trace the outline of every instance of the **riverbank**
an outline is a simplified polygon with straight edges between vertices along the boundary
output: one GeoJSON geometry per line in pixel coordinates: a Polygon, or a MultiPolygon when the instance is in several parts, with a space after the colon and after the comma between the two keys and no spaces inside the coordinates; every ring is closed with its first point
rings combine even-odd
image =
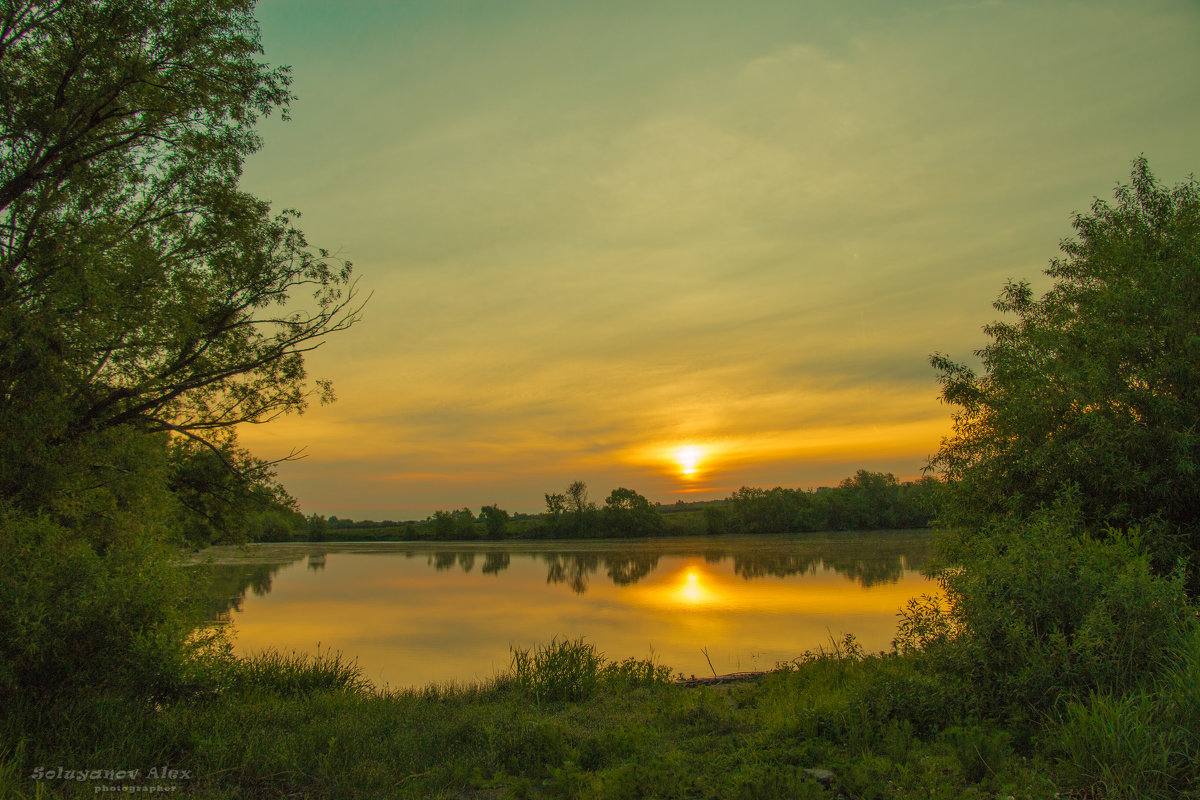
{"type": "Polygon", "coordinates": [[[463,800],[678,798],[878,798],[1169,798],[1199,787],[1195,720],[1200,709],[1200,636],[1195,634],[1152,690],[1074,699],[1055,714],[1024,720],[973,715],[968,688],[921,653],[865,655],[850,638],[781,666],[752,682],[684,687],[673,682],[670,668],[642,661],[607,662],[585,641],[557,642],[531,652],[515,652],[511,669],[488,682],[378,693],[351,664],[337,656],[232,658],[225,649],[210,651],[178,695],[153,701],[113,693],[40,699],[23,695],[0,716],[0,796],[14,800],[138,792],[202,798],[453,798],[463,800]]]}
{"type": "Polygon", "coordinates": [[[538,651],[542,661],[522,671],[515,658],[513,670],[491,682],[382,694],[369,690],[341,660],[240,662],[208,691],[152,706],[131,707],[112,697],[56,704],[35,711],[28,702],[14,712],[42,720],[42,728],[4,732],[7,742],[22,741],[4,755],[0,795],[11,798],[94,796],[98,786],[123,784],[114,780],[31,779],[33,766],[66,764],[75,769],[142,768],[142,776],[123,785],[174,786],[170,794],[204,798],[283,797],[358,798],[611,798],[1052,797],[1055,790],[1047,763],[992,724],[947,725],[960,716],[945,688],[921,674],[911,657],[864,657],[851,647],[807,656],[752,683],[684,688],[673,684],[669,670],[642,662],[606,663],[576,641],[538,651]],[[175,780],[147,780],[150,764],[175,772],[175,780]],[[37,730],[55,730],[54,737],[38,737],[37,730]]]}

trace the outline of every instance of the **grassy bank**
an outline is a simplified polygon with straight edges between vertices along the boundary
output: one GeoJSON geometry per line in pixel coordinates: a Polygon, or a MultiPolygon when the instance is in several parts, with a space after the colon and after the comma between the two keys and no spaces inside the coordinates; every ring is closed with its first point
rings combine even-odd
{"type": "Polygon", "coordinates": [[[770,675],[757,684],[683,689],[671,684],[669,670],[640,662],[607,663],[584,642],[561,642],[535,652],[515,652],[512,671],[486,684],[373,694],[341,660],[271,657],[232,663],[217,692],[152,706],[110,697],[16,709],[13,716],[57,732],[52,740],[9,730],[21,742],[9,758],[0,793],[6,797],[35,797],[39,791],[70,796],[93,795],[103,781],[29,780],[35,765],[93,767],[161,765],[190,774],[187,781],[167,781],[190,795],[206,797],[765,797],[827,797],[828,791],[806,768],[832,771],[837,792],[854,796],[897,796],[892,790],[952,797],[1050,784],[1011,750],[1002,734],[986,729],[939,731],[936,722],[948,709],[898,705],[884,687],[914,681],[910,664],[900,658],[817,657],[770,675]],[[981,744],[992,761],[982,770],[973,751],[981,744]]]}
{"type": "Polygon", "coordinates": [[[972,718],[964,688],[931,673],[919,655],[863,655],[850,641],[783,666],[755,683],[693,688],[675,686],[667,669],[640,661],[608,662],[585,642],[563,642],[514,654],[512,670],[488,683],[379,694],[363,683],[353,666],[333,655],[315,659],[270,655],[250,660],[214,659],[188,695],[153,703],[111,695],[41,703],[25,698],[6,713],[0,797],[94,796],[117,784],[175,786],[174,794],[196,797],[431,798],[890,798],[1051,797],[1058,796],[1170,797],[1182,787],[1196,788],[1197,727],[1182,727],[1200,713],[1195,678],[1200,670],[1200,638],[1194,637],[1156,693],[1078,700],[1053,716],[1014,730],[994,720],[972,718]],[[138,780],[32,779],[39,766],[45,776],[61,764],[68,769],[141,768],[138,780]],[[154,765],[167,768],[167,779],[144,777],[154,765]],[[1121,733],[1136,717],[1138,738],[1121,733]]]}

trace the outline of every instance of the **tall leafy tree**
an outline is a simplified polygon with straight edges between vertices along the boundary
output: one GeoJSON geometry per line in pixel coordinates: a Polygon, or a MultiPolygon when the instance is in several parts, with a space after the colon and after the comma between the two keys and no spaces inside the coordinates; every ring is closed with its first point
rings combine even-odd
{"type": "Polygon", "coordinates": [[[567,488],[565,493],[566,503],[566,509],[571,515],[574,536],[585,536],[594,534],[597,506],[589,500],[586,483],[582,481],[574,481],[567,488]]]}
{"type": "Polygon", "coordinates": [[[602,520],[605,534],[623,536],[650,536],[661,532],[664,526],[662,515],[645,497],[633,490],[625,488],[618,488],[613,490],[605,501],[602,520]]]}
{"type": "Polygon", "coordinates": [[[1074,216],[1075,237],[1061,243],[1062,256],[1052,260],[1047,273],[1055,282],[1040,298],[1026,282],[1009,282],[994,307],[1013,318],[984,327],[990,343],[976,353],[982,361],[982,374],[939,353],[931,358],[942,386],[942,400],[954,407],[953,430],[931,462],[950,482],[950,521],[972,525],[1001,512],[1024,512],[1050,504],[1070,487],[1077,487],[1086,521],[1094,528],[1146,525],[1159,569],[1168,568],[1180,557],[1194,557],[1200,550],[1200,185],[1194,176],[1170,189],[1157,184],[1144,157],[1134,161],[1130,185],[1117,185],[1114,204],[1097,199],[1088,213],[1074,216]]]}
{"type": "Polygon", "coordinates": [[[328,384],[306,382],[303,354],[357,318],[350,266],[308,246],[290,211],[273,214],[267,203],[237,188],[243,161],[261,145],[253,125],[263,115],[288,107],[289,73],[263,65],[251,0],[3,0],[0,11],[0,490],[20,507],[36,508],[52,499],[80,444],[107,430],[121,428],[190,438],[219,454],[230,451],[232,428],[303,408],[310,395],[331,396],[328,384]]]}
{"type": "MultiPolygon", "coordinates": [[[[307,382],[303,355],[358,317],[350,266],[308,246],[292,211],[273,213],[267,203],[237,188],[243,163],[261,144],[254,125],[263,115],[288,108],[289,73],[263,65],[251,0],[0,0],[0,631],[0,708],[18,697],[124,687],[139,697],[182,690],[195,619],[182,603],[190,580],[171,558],[182,514],[216,526],[233,515],[226,506],[269,477],[270,469],[237,447],[234,428],[303,409],[311,396],[331,397],[328,384],[307,382]],[[239,477],[230,483],[220,471],[231,467],[239,477]]],[[[286,496],[268,488],[264,499],[287,511],[286,496]]]]}
{"type": "Polygon", "coordinates": [[[499,539],[505,536],[510,517],[507,511],[501,509],[496,505],[488,505],[481,508],[480,519],[484,524],[487,536],[491,539],[499,539]]]}

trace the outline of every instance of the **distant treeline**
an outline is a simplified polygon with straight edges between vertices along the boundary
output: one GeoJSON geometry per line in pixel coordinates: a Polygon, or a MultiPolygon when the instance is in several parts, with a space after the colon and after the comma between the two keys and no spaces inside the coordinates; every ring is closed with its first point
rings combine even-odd
{"type": "Polygon", "coordinates": [[[822,488],[812,491],[778,488],[770,490],[743,488],[734,493],[725,506],[712,506],[704,510],[709,533],[748,533],[899,529],[928,527],[937,515],[940,482],[933,478],[901,483],[890,473],[875,473],[860,469],[853,477],[845,479],[835,488],[822,488]]]}
{"type": "Polygon", "coordinates": [[[478,514],[467,508],[438,511],[425,520],[404,522],[359,520],[292,513],[270,512],[249,526],[253,541],[370,541],[630,538],[669,535],[679,535],[906,529],[928,527],[938,514],[941,483],[933,478],[901,483],[891,474],[861,470],[835,487],[824,487],[814,490],[741,488],[724,500],[660,507],[632,489],[615,488],[600,506],[589,500],[587,485],[579,480],[569,485],[564,492],[545,494],[546,510],[539,514],[511,513],[494,505],[483,506],[478,514]]]}

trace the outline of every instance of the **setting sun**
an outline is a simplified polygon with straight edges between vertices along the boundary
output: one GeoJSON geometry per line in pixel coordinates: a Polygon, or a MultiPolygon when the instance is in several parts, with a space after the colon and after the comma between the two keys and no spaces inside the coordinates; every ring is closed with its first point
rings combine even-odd
{"type": "Polygon", "coordinates": [[[700,464],[706,453],[702,447],[695,445],[687,445],[674,450],[673,458],[677,465],[680,476],[686,479],[691,479],[697,477],[700,464]]]}

